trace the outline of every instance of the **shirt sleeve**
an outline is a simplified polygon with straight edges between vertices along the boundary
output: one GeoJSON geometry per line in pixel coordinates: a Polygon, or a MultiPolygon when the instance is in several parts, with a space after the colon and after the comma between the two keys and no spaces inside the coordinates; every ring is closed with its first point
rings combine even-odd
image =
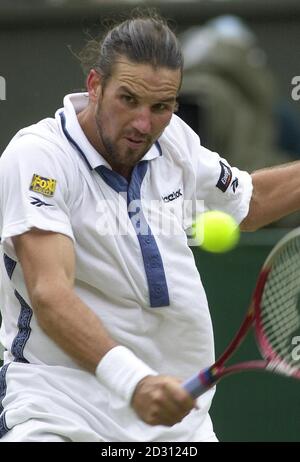
{"type": "Polygon", "coordinates": [[[11,237],[22,234],[32,228],[61,233],[66,235],[74,240],[70,219],[70,202],[68,182],[73,181],[70,177],[70,170],[65,164],[63,154],[58,146],[47,140],[34,135],[28,134],[17,139],[10,143],[0,159],[0,221],[1,243],[11,244],[11,237]],[[66,171],[68,168],[68,176],[66,171]]]}
{"type": "Polygon", "coordinates": [[[231,215],[239,223],[247,216],[253,189],[251,176],[247,172],[242,171],[235,167],[231,167],[227,161],[216,153],[201,146],[199,148],[196,171],[196,198],[201,211],[210,210],[221,210],[231,215]]]}

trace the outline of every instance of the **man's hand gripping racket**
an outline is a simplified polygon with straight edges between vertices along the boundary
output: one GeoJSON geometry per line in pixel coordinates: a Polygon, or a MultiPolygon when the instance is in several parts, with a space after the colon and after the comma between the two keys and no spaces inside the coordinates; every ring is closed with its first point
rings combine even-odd
{"type": "Polygon", "coordinates": [[[263,369],[300,379],[300,348],[297,344],[300,340],[300,228],[292,231],[279,241],[267,258],[260,272],[250,305],[245,318],[237,333],[223,354],[212,366],[201,371],[186,381],[183,386],[194,398],[198,397],[210,388],[220,379],[228,374],[250,370],[263,369]],[[259,349],[264,359],[260,360],[247,361],[226,367],[224,365],[246,336],[253,325],[259,349]]]}

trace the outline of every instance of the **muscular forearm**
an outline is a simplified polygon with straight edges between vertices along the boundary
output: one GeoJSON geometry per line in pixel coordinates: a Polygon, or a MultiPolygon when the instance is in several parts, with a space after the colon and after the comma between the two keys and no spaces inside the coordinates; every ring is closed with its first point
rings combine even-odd
{"type": "Polygon", "coordinates": [[[253,194],[251,199],[249,212],[247,216],[241,224],[241,229],[247,231],[252,231],[257,229],[281,218],[300,209],[300,162],[294,162],[284,165],[268,169],[258,170],[252,174],[253,188],[253,194]]]}
{"type": "Polygon", "coordinates": [[[97,316],[81,300],[72,289],[54,282],[53,286],[48,284],[40,293],[33,292],[32,297],[32,302],[39,325],[50,338],[55,342],[79,364],[93,374],[100,360],[116,343],[111,337],[97,316]]]}
{"type": "Polygon", "coordinates": [[[116,343],[110,336],[98,318],[93,312],[76,294],[74,290],[75,258],[73,243],[69,238],[61,234],[32,229],[28,232],[18,236],[13,237],[13,242],[17,256],[22,268],[28,292],[38,323],[48,336],[85,369],[94,372],[100,360],[116,343]]]}

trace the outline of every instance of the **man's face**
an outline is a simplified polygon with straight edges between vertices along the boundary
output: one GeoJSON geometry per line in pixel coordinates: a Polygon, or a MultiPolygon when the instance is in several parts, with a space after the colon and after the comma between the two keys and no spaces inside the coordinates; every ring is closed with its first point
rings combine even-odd
{"type": "Polygon", "coordinates": [[[121,56],[115,65],[113,74],[106,83],[105,87],[101,89],[99,98],[95,108],[95,116],[100,152],[112,166],[131,169],[145,154],[158,138],[169,123],[176,106],[176,100],[181,78],[181,71],[160,67],[155,69],[151,65],[134,63],[121,56]]]}

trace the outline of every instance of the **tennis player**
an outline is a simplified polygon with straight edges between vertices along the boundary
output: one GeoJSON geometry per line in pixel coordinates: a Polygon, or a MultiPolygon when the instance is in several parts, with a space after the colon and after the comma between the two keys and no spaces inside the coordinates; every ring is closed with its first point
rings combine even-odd
{"type": "Polygon", "coordinates": [[[97,442],[142,441],[217,441],[208,412],[215,390],[210,390],[196,401],[181,387],[181,383],[198,369],[214,363],[213,332],[205,293],[185,236],[200,203],[230,213],[246,229],[254,229],[298,208],[300,203],[299,164],[260,172],[252,175],[229,166],[226,160],[202,147],[196,134],[174,114],[182,77],[182,55],[176,37],[162,19],[149,16],[127,20],[111,29],[101,42],[86,51],[89,58],[86,93],[68,95],[54,117],[45,119],[18,132],[0,159],[0,211],[3,285],[1,341],[6,349],[0,376],[0,433],[2,442],[81,441],[97,442]]]}

